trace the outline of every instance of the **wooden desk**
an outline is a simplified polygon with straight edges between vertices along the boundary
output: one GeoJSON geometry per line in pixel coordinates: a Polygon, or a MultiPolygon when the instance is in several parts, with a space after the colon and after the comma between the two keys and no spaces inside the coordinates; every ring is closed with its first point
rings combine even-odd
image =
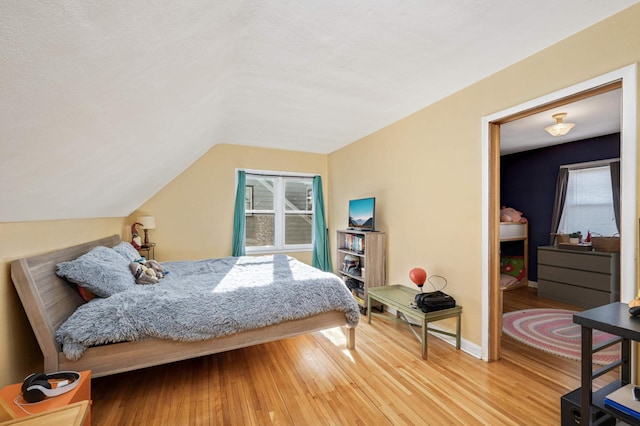
{"type": "Polygon", "coordinates": [[[581,425],[592,425],[593,419],[592,413],[595,409],[613,416],[633,425],[640,425],[640,421],[635,418],[610,407],[605,407],[604,400],[608,394],[631,382],[631,342],[640,340],[640,318],[634,318],[629,315],[629,309],[626,303],[616,302],[574,314],[573,322],[581,325],[581,408],[581,425]],[[601,368],[596,371],[592,371],[592,354],[611,345],[606,343],[598,347],[593,347],[593,330],[599,330],[620,337],[621,343],[621,359],[601,368]],[[593,379],[620,366],[620,378],[602,387],[596,391],[593,390],[593,379]]]}
{"type": "Polygon", "coordinates": [[[25,426],[80,426],[84,424],[89,411],[89,401],[83,401],[64,406],[42,413],[5,422],[0,423],[0,426],[18,425],[25,426]]]}
{"type": "MultiPolygon", "coordinates": [[[[371,306],[372,299],[396,309],[396,318],[407,323],[414,334],[422,344],[422,359],[428,359],[427,345],[428,343],[428,331],[435,333],[451,336],[456,338],[456,349],[460,350],[461,334],[461,320],[462,306],[457,306],[453,308],[426,313],[423,312],[414,304],[415,296],[418,292],[408,287],[401,285],[392,285],[369,288],[368,293],[368,301],[367,306],[371,306]],[[456,318],[456,333],[451,333],[438,329],[428,328],[428,323],[442,320],[448,318],[456,318]],[[419,322],[421,326],[421,334],[417,334],[410,323],[409,318],[413,318],[419,322]]],[[[367,315],[368,323],[371,323],[372,309],[367,309],[367,315]]],[[[393,319],[392,317],[386,316],[380,316],[387,319],[393,319]]]]}
{"type": "MultiPolygon", "coordinates": [[[[43,413],[81,401],[91,401],[91,371],[80,371],[80,383],[72,390],[56,397],[47,398],[41,402],[33,404],[24,405],[23,408],[33,415],[43,413]]],[[[18,419],[26,417],[30,415],[15,404],[16,396],[19,403],[26,404],[21,396],[21,391],[22,383],[17,383],[0,388],[0,397],[13,412],[14,416],[18,419]]],[[[90,409],[88,408],[84,425],[89,426],[91,421],[90,409]]]]}

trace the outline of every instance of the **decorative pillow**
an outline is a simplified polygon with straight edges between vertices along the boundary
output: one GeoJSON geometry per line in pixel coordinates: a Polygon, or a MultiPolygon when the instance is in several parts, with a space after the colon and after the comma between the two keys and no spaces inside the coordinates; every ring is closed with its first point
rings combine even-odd
{"type": "Polygon", "coordinates": [[[114,250],[110,248],[99,246],[74,260],[60,263],[56,265],[56,274],[66,279],[71,282],[79,285],[90,291],[98,297],[108,297],[112,295],[127,290],[135,285],[135,281],[129,269],[129,262],[114,250]]]}
{"type": "Polygon", "coordinates": [[[500,270],[502,274],[510,275],[516,277],[519,281],[525,277],[524,258],[521,256],[501,256],[501,265],[500,270]]]}
{"type": "Polygon", "coordinates": [[[122,242],[112,248],[114,250],[125,258],[129,262],[139,259],[141,257],[138,251],[128,242],[122,242]]]}
{"type": "Polygon", "coordinates": [[[77,285],[77,289],[80,295],[85,302],[88,302],[92,300],[97,297],[97,296],[90,291],[79,285],[77,285]]]}

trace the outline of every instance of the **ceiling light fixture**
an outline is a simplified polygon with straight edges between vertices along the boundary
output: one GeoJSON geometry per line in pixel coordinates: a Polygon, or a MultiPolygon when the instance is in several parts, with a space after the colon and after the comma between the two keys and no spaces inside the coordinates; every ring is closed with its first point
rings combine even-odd
{"type": "Polygon", "coordinates": [[[563,119],[567,116],[567,113],[558,113],[551,116],[556,120],[556,124],[550,126],[545,128],[548,133],[553,136],[561,136],[566,134],[576,125],[573,123],[563,123],[563,119]]]}

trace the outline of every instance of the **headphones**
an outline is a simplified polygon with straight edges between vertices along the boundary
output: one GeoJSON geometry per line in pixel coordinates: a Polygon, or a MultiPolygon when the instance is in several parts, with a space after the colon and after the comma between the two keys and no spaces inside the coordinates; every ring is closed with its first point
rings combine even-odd
{"type": "Polygon", "coordinates": [[[72,371],[63,371],[49,374],[39,373],[35,373],[26,377],[22,385],[21,389],[24,400],[30,403],[40,402],[46,398],[61,395],[74,389],[80,382],[80,373],[72,371]],[[49,380],[58,380],[60,381],[53,390],[49,380]]]}

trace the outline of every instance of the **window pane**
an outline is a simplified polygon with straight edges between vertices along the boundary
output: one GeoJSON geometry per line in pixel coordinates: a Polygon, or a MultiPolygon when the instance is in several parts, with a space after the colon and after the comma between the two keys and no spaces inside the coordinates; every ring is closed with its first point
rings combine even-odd
{"type": "Polygon", "coordinates": [[[312,215],[308,214],[285,214],[285,245],[304,244],[312,244],[312,215]]]}
{"type": "Polygon", "coordinates": [[[275,245],[274,235],[275,235],[275,214],[250,214],[246,216],[246,247],[255,246],[271,246],[275,245]]]}
{"type": "Polygon", "coordinates": [[[312,211],[312,180],[306,180],[305,181],[288,179],[285,182],[285,211],[312,211]]]}
{"type": "Polygon", "coordinates": [[[560,232],[569,233],[580,231],[585,237],[588,231],[606,236],[612,236],[618,232],[614,216],[610,170],[608,166],[575,170],[570,170],[565,205],[559,227],[560,232]]]}
{"type": "Polygon", "coordinates": [[[269,250],[283,250],[287,246],[303,246],[310,249],[313,242],[313,178],[274,175],[266,176],[247,174],[246,179],[245,203],[246,233],[246,247],[255,252],[269,250]]]}
{"type": "Polygon", "coordinates": [[[274,179],[270,178],[256,177],[251,177],[247,176],[246,183],[247,187],[251,187],[253,210],[274,210],[274,179]]]}

